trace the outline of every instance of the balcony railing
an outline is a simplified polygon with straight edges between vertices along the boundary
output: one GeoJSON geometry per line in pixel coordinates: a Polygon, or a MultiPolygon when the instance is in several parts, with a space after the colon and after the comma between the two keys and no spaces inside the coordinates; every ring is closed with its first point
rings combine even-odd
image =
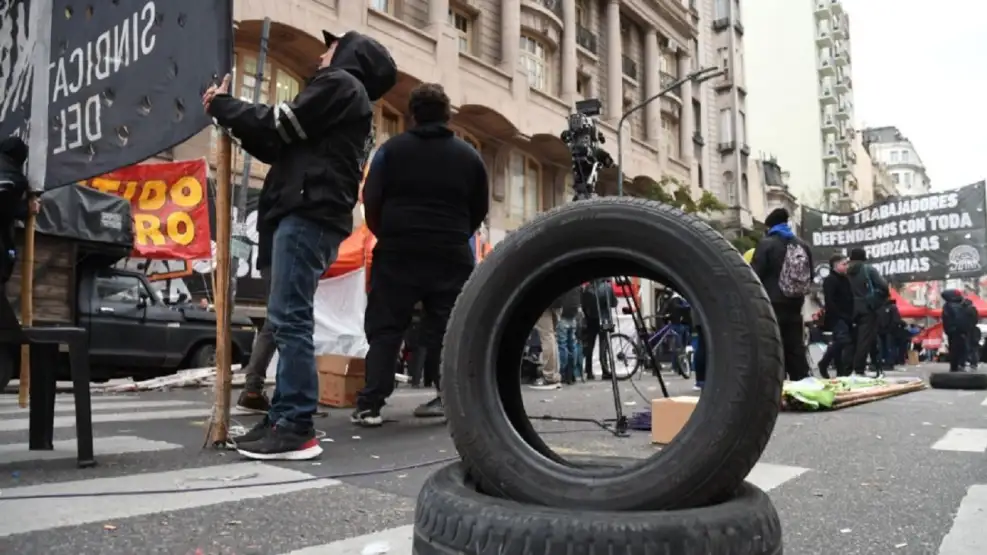
{"type": "Polygon", "coordinates": [[[628,56],[624,55],[622,57],[622,66],[623,74],[628,77],[636,81],[638,78],[638,70],[637,63],[632,59],[628,56]]]}
{"type": "Polygon", "coordinates": [[[595,55],[598,53],[598,39],[597,35],[587,28],[580,25],[577,29],[576,41],[578,45],[595,55]]]}
{"type": "Polygon", "coordinates": [[[563,13],[562,0],[539,0],[539,3],[554,14],[560,19],[563,19],[563,13]]]}

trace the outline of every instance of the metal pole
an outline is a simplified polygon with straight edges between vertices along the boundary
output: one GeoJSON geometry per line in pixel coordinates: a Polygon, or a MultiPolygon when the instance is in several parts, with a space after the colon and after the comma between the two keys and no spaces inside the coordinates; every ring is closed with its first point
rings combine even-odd
{"type": "MultiPolygon", "coordinates": [[[[240,259],[250,259],[250,248],[245,228],[246,211],[252,156],[245,150],[241,150],[244,154],[240,186],[234,190],[234,200],[233,204],[236,216],[232,241],[233,247],[232,252],[233,258],[230,268],[230,294],[228,298],[230,307],[234,307],[238,279],[236,274],[240,259]]],[[[260,102],[264,76],[264,69],[269,46],[271,19],[265,18],[262,25],[261,42],[257,60],[252,102],[256,104],[260,102]]],[[[277,99],[267,99],[273,103],[277,99]]]]}
{"type": "Polygon", "coordinates": [[[623,169],[622,165],[623,155],[623,149],[622,134],[623,126],[627,118],[657,99],[681,87],[681,85],[687,82],[701,83],[705,81],[724,74],[725,70],[721,70],[716,67],[705,68],[700,69],[676,81],[664,89],[637,105],[631,108],[623,114],[618,123],[617,128],[618,157],[617,164],[618,173],[617,180],[618,196],[623,196],[623,169]]]}

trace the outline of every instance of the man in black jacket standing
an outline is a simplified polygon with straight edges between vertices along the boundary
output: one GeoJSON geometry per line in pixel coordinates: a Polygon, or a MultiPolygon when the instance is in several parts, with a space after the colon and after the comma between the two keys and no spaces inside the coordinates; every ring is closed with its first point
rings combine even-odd
{"type": "MultiPolygon", "coordinates": [[[[850,253],[850,261],[847,272],[854,301],[853,313],[854,323],[854,338],[855,342],[852,371],[859,375],[866,375],[866,359],[875,349],[878,332],[878,312],[886,303],[890,296],[887,282],[874,267],[866,263],[866,251],[861,248],[853,248],[850,253]]],[[[876,372],[881,376],[882,372],[877,364],[876,372]]]]}
{"type": "Polygon", "coordinates": [[[810,249],[794,233],[789,224],[790,215],[786,209],[779,208],[772,211],[764,220],[769,232],[758,243],[751,262],[752,268],[759,278],[771,302],[778,322],[784,353],[785,371],[790,381],[797,381],[810,376],[805,342],[802,311],[806,289],[798,294],[787,290],[782,282],[793,276],[804,284],[811,283],[813,265],[810,249]],[[796,258],[790,255],[790,247],[802,248],[799,273],[803,274],[807,271],[808,275],[792,276],[790,272],[797,268],[786,268],[796,258]]]}
{"type": "Polygon", "coordinates": [[[236,441],[239,453],[255,459],[305,460],[317,457],[322,451],[311,420],[317,408],[318,388],[313,339],[314,325],[314,296],[320,277],[336,258],[339,245],[353,230],[352,212],[356,204],[363,167],[373,144],[373,102],[382,97],[396,83],[397,68],[387,49],[374,40],[353,31],[340,36],[324,32],[327,50],[321,55],[319,68],[294,100],[271,106],[245,102],[229,95],[230,75],[217,87],[211,87],[202,98],[206,111],[237,138],[245,150],[260,161],[271,165],[262,188],[258,209],[259,267],[270,267],[270,290],[267,313],[280,357],[271,409],[263,421],[236,441]]]}
{"type": "MultiPolygon", "coordinates": [[[[438,388],[443,335],[454,303],[475,264],[469,241],[487,216],[489,205],[488,175],[480,153],[468,143],[457,137],[448,126],[451,116],[450,100],[440,84],[421,84],[411,93],[408,106],[415,124],[413,128],[388,140],[374,155],[363,193],[366,223],[378,240],[374,250],[364,328],[370,345],[366,360],[366,387],[359,392],[357,407],[350,418],[355,424],[379,427],[382,423],[381,410],[394,389],[394,363],[405,331],[411,320],[415,305],[420,301],[423,307],[422,338],[426,349],[424,374],[435,378],[438,388]]],[[[417,408],[414,415],[421,417],[444,417],[441,395],[437,395],[433,400],[417,408]]]]}
{"type": "Polygon", "coordinates": [[[8,282],[15,269],[17,257],[17,247],[14,234],[16,222],[26,220],[29,211],[37,215],[40,208],[39,198],[33,195],[24,172],[24,166],[28,157],[28,147],[20,137],[8,137],[0,140],[0,295],[4,290],[2,286],[8,282]]]}
{"type": "Polygon", "coordinates": [[[819,370],[822,377],[829,379],[828,369],[831,363],[835,365],[838,377],[849,376],[852,359],[852,343],[853,296],[846,274],[848,262],[845,256],[837,254],[829,260],[830,272],[823,281],[824,309],[823,330],[831,332],[832,336],[825,353],[819,363],[819,370]]]}
{"type": "MultiPolygon", "coordinates": [[[[610,280],[599,279],[584,285],[581,294],[581,305],[585,320],[585,328],[581,339],[584,361],[584,373],[586,380],[594,380],[593,365],[594,350],[598,339],[602,339],[601,331],[601,308],[604,312],[611,311],[617,307],[617,298],[610,280]]],[[[611,371],[607,357],[600,356],[602,379],[611,379],[611,371]]],[[[601,356],[603,352],[601,348],[601,356]]]]}

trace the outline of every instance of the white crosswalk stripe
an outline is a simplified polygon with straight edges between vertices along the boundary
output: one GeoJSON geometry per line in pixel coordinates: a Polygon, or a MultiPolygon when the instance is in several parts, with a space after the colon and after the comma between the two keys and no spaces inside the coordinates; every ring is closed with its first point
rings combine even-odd
{"type": "Polygon", "coordinates": [[[107,478],[101,478],[7,488],[0,497],[0,512],[5,516],[0,521],[0,537],[75,525],[175,511],[284,494],[302,490],[325,488],[341,484],[335,480],[314,478],[306,473],[264,464],[240,463],[107,478]],[[177,489],[176,493],[162,493],[151,495],[98,496],[70,497],[109,491],[122,492],[146,492],[177,489]],[[234,482],[239,487],[226,489],[221,487],[234,482]],[[4,502],[4,497],[14,497],[19,499],[4,502]],[[277,484],[248,487],[254,484],[277,484]]]}
{"type": "MultiPolygon", "coordinates": [[[[34,461],[69,459],[76,457],[76,440],[58,440],[53,442],[54,451],[29,451],[27,443],[0,445],[0,465],[34,461]]],[[[182,445],[160,441],[151,440],[133,436],[110,436],[94,438],[94,451],[97,456],[170,450],[179,449],[182,445]]]]}
{"type": "Polygon", "coordinates": [[[984,518],[987,513],[987,485],[975,485],[970,487],[966,495],[961,502],[951,528],[940,545],[938,555],[981,555],[987,552],[987,534],[983,533],[984,518]]]}
{"type": "Polygon", "coordinates": [[[944,436],[932,445],[932,449],[943,451],[950,451],[976,453],[983,453],[987,452],[987,429],[953,428],[948,430],[944,436]]]}
{"type": "MultiPolygon", "coordinates": [[[[105,402],[101,399],[92,403],[92,410],[94,413],[98,412],[115,411],[131,411],[161,408],[180,407],[189,407],[198,405],[199,404],[187,401],[151,401],[133,400],[125,402],[105,402]]],[[[28,410],[17,407],[6,407],[0,409],[0,417],[8,415],[15,415],[28,416],[28,410]]],[[[75,404],[67,402],[57,402],[55,408],[55,414],[67,413],[74,414],[75,404]]]]}

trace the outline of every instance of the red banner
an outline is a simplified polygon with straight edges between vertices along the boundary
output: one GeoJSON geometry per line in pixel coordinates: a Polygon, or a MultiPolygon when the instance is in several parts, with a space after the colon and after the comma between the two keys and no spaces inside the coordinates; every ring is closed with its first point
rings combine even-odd
{"type": "Polygon", "coordinates": [[[181,259],[188,260],[207,259],[212,257],[207,188],[207,163],[205,159],[187,161],[141,164],[120,169],[83,182],[88,186],[104,192],[118,195],[130,201],[134,226],[134,256],[152,259],[181,259]]]}

